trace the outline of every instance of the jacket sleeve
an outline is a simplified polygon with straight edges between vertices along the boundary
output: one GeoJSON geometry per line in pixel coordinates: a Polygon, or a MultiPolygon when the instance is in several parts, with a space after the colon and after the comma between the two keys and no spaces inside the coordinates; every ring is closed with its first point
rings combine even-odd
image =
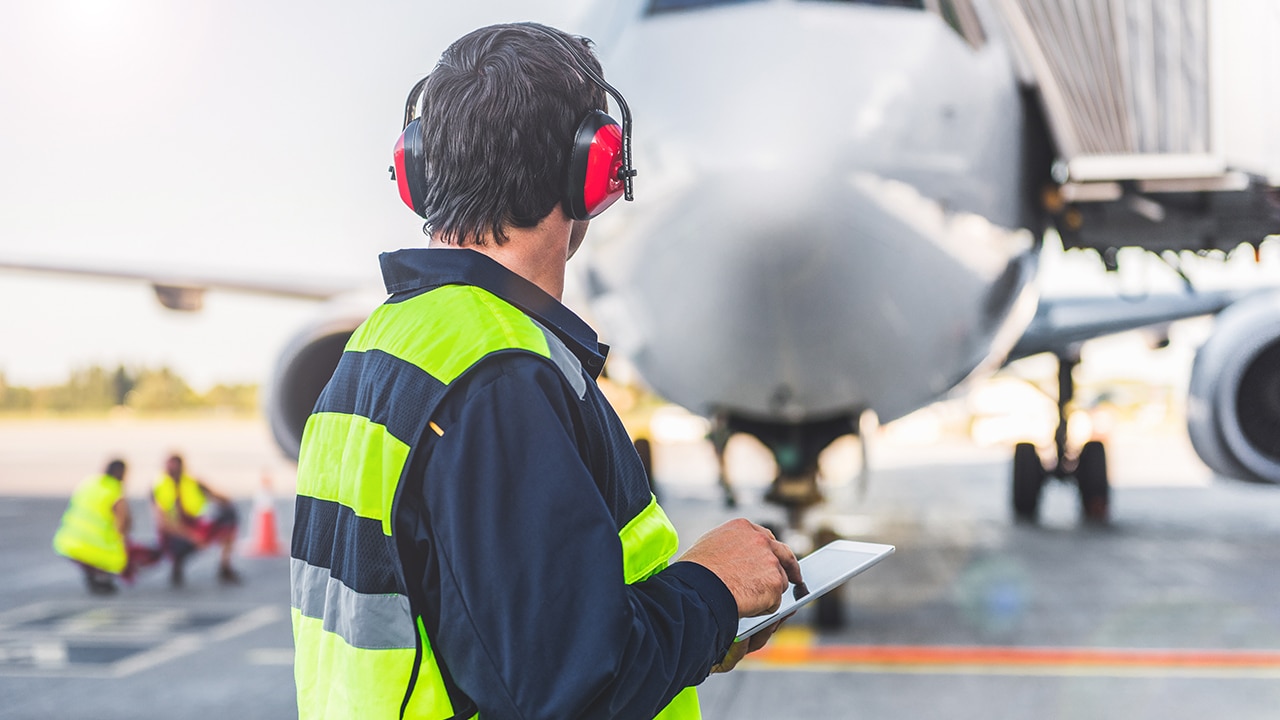
{"type": "Polygon", "coordinates": [[[420,582],[424,623],[450,684],[475,703],[482,717],[537,718],[651,718],[683,688],[701,683],[732,641],[737,625],[737,608],[729,591],[713,573],[694,563],[676,563],[645,581],[628,586],[624,581],[619,528],[581,454],[571,398],[557,370],[537,357],[518,355],[492,362],[452,396],[435,416],[442,435],[429,434],[430,448],[415,480],[421,503],[405,487],[396,515],[397,531],[407,533],[413,542],[398,542],[408,582],[420,582]]]}

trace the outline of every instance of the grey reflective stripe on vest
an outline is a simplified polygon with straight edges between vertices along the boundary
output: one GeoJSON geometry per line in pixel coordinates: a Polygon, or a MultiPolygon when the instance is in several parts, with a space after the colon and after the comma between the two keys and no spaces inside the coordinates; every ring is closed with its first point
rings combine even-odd
{"type": "Polygon", "coordinates": [[[546,337],[551,358],[564,377],[572,386],[580,400],[585,397],[587,390],[586,380],[583,376],[583,369],[580,361],[557,336],[535,320],[531,318],[529,319],[540,329],[546,337]]]}
{"type": "Polygon", "coordinates": [[[300,559],[291,558],[291,602],[304,616],[322,620],[324,630],[336,634],[353,647],[365,649],[416,649],[417,636],[407,596],[397,594],[364,594],[356,592],[331,576],[328,569],[310,565],[300,559]]]}

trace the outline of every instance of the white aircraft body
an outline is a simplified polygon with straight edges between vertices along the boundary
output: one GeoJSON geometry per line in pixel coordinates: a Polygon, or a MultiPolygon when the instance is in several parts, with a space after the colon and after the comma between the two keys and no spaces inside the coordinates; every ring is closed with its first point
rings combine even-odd
{"type": "MultiPolygon", "coordinates": [[[[1050,350],[1063,359],[1062,406],[1071,399],[1076,344],[1087,337],[1222,309],[1235,297],[1191,294],[1131,300],[1047,303],[1037,308],[1036,269],[1043,233],[1075,215],[1045,204],[1042,189],[1058,202],[1063,184],[1051,180],[1061,153],[1042,113],[1042,98],[1019,79],[1019,49],[1007,33],[1012,8],[983,3],[652,0],[615,4],[599,38],[611,79],[636,109],[635,156],[641,202],[614,209],[594,222],[584,284],[592,317],[658,393],[723,425],[717,433],[744,431],[757,436],[775,452],[780,474],[768,497],[798,511],[817,501],[817,454],[837,437],[858,431],[868,409],[886,423],[937,400],[970,376],[1025,354],[1050,350]]],[[[1280,481],[1280,440],[1272,430],[1280,419],[1280,363],[1268,347],[1278,333],[1259,343],[1260,317],[1237,337],[1218,336],[1209,345],[1224,348],[1193,386],[1191,429],[1199,452],[1214,470],[1238,477],[1280,481]],[[1237,376],[1251,369],[1271,396],[1247,408],[1222,408],[1222,399],[1253,389],[1222,387],[1224,365],[1247,345],[1259,362],[1240,361],[1237,376]]],[[[1181,214],[1122,243],[1140,245],[1148,235],[1177,248],[1180,222],[1231,214],[1242,226],[1217,229],[1213,246],[1231,248],[1280,230],[1280,213],[1257,200],[1275,189],[1247,182],[1240,202],[1262,206],[1250,214],[1216,207],[1191,193],[1205,210],[1181,214]]],[[[1078,480],[1086,516],[1106,517],[1108,492],[1101,446],[1067,448],[1063,419],[1054,474],[1078,480]]],[[[1014,506],[1020,516],[1034,518],[1045,473],[1032,446],[1021,446],[1015,459],[1014,506]]],[[[1274,326],[1280,301],[1266,297],[1249,303],[1274,326]]],[[[1202,236],[1183,236],[1184,248],[1204,248],[1202,236]]],[[[1021,12],[1031,16],[1046,3],[1023,2],[1021,12]]],[[[1102,234],[1098,249],[1112,248],[1114,237],[1102,234]]],[[[1076,193],[1100,187],[1073,183],[1076,193]]]]}
{"type": "MultiPolygon", "coordinates": [[[[1039,56],[1026,39],[1045,26],[1046,0],[948,0],[873,2],[782,0],[605,0],[580,29],[596,41],[609,81],[625,95],[634,114],[635,203],[619,203],[593,222],[585,250],[570,263],[584,312],[614,349],[658,394],[713,420],[719,449],[731,431],[754,434],[773,451],[780,472],[767,498],[789,509],[793,523],[821,499],[816,480],[818,454],[837,437],[862,432],[873,418],[886,423],[938,400],[969,378],[1026,355],[1050,351],[1060,358],[1063,418],[1079,344],[1092,337],[1227,310],[1196,360],[1188,428],[1199,455],[1222,476],[1280,483],[1280,294],[1187,293],[1143,298],[1041,299],[1036,278],[1044,234],[1056,229],[1068,247],[1093,247],[1109,259],[1120,246],[1176,250],[1234,249],[1280,231],[1280,197],[1273,180],[1232,166],[1183,168],[1203,156],[1173,150],[1140,157],[1135,172],[1064,119],[1063,110],[1083,107],[1078,84],[1050,82],[1055,50],[1039,56]]],[[[296,457],[302,427],[348,338],[374,301],[343,297],[294,339],[279,360],[266,406],[273,431],[283,451],[296,457]]],[[[1012,505],[1019,518],[1035,519],[1042,485],[1050,475],[1078,482],[1085,517],[1106,519],[1108,488],[1102,445],[1067,447],[1064,419],[1057,438],[1057,462],[1046,469],[1030,444],[1015,449],[1012,505]]]]}

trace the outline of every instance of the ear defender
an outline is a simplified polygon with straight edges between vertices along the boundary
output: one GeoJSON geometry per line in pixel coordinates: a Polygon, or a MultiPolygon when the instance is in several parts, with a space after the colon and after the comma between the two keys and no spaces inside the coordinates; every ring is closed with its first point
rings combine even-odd
{"type": "Polygon", "coordinates": [[[420,169],[425,162],[422,144],[421,119],[413,119],[405,128],[395,146],[393,155],[394,163],[392,170],[402,201],[417,214],[425,218],[425,190],[423,186],[425,179],[420,169]]]}
{"type": "Polygon", "coordinates": [[[589,220],[602,212],[624,195],[625,186],[622,127],[606,113],[596,110],[588,114],[579,125],[569,159],[564,202],[568,213],[574,220],[589,220]]]}
{"type": "MultiPolygon", "coordinates": [[[[623,120],[620,124],[601,110],[590,111],[579,124],[569,156],[566,183],[562,203],[567,213],[575,220],[588,220],[601,213],[621,197],[633,200],[632,179],[637,173],[631,164],[631,114],[623,96],[577,55],[584,49],[571,46],[567,40],[537,25],[529,24],[527,28],[542,33],[565,49],[583,74],[617,102],[623,120]]],[[[426,218],[425,156],[421,120],[418,116],[418,104],[428,79],[424,77],[411,90],[405,105],[404,129],[394,148],[394,165],[390,168],[403,202],[418,215],[426,218]]]]}

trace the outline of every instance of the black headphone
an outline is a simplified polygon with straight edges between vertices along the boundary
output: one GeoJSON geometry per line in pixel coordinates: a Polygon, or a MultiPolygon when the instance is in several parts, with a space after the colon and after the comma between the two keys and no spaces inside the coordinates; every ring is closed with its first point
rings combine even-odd
{"type": "MultiPolygon", "coordinates": [[[[551,38],[565,48],[583,74],[616,100],[623,119],[621,125],[601,110],[592,110],[579,122],[569,157],[563,205],[574,220],[588,220],[598,215],[623,196],[629,201],[633,200],[632,178],[637,174],[631,163],[631,114],[623,96],[591,68],[564,38],[536,25],[527,25],[551,38]]],[[[403,131],[395,146],[392,179],[396,180],[402,201],[421,216],[425,217],[424,151],[417,105],[428,78],[423,78],[412,88],[406,101],[403,131]]]]}

